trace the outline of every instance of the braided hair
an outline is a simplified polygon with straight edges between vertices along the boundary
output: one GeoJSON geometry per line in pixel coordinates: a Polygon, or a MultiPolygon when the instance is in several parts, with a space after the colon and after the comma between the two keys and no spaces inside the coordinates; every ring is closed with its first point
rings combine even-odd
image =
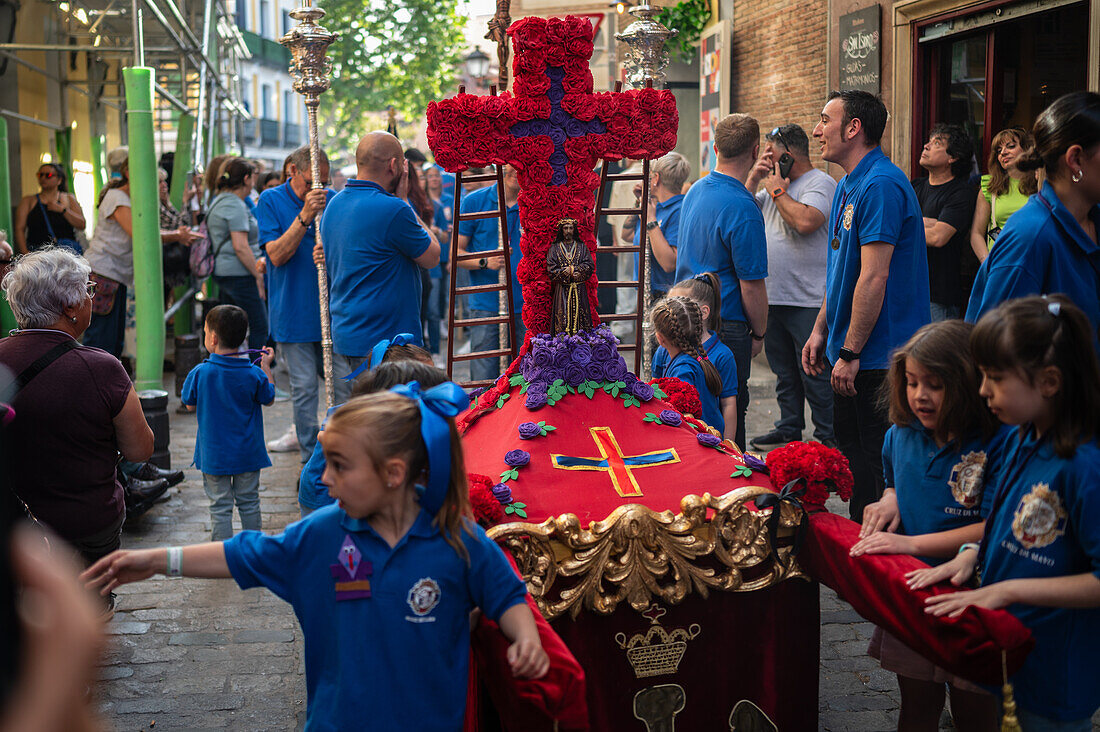
{"type": "Polygon", "coordinates": [[[712,272],[705,272],[676,283],[670,290],[685,291],[690,298],[701,304],[705,304],[709,309],[709,315],[705,324],[707,330],[717,332],[721,326],[721,284],[717,275],[712,272]]]}
{"type": "Polygon", "coordinates": [[[702,345],[705,327],[701,309],[695,301],[686,297],[667,297],[657,303],[650,314],[655,330],[674,347],[699,361],[703,369],[706,385],[709,391],[716,397],[720,394],[722,387],[722,379],[714,364],[710,362],[702,345]]]}

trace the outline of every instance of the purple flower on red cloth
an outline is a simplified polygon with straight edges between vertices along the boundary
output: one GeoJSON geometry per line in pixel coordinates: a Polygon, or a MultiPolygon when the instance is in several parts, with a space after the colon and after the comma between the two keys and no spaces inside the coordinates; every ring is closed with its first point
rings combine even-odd
{"type": "Polygon", "coordinates": [[[592,360],[601,364],[607,364],[615,360],[617,353],[615,346],[606,340],[600,339],[591,343],[591,348],[592,360]]]}
{"type": "Polygon", "coordinates": [[[591,347],[587,343],[581,342],[572,347],[571,359],[575,364],[584,365],[592,361],[593,356],[591,347]]]}
{"type": "Polygon", "coordinates": [[[526,466],[530,461],[530,453],[523,450],[516,449],[507,452],[504,458],[505,463],[511,467],[516,468],[526,466]]]}
{"type": "Polygon", "coordinates": [[[533,410],[546,406],[547,402],[547,395],[545,391],[539,392],[529,390],[526,396],[525,403],[526,409],[533,410]]]}
{"type": "Polygon", "coordinates": [[[553,355],[550,347],[534,347],[527,360],[539,368],[546,368],[551,366],[553,361],[553,355]]]}
{"type": "Polygon", "coordinates": [[[605,373],[608,381],[616,382],[617,381],[624,381],[629,372],[624,360],[621,357],[606,366],[605,373]]]}
{"type": "Polygon", "coordinates": [[[654,391],[652,386],[640,381],[634,380],[628,387],[629,393],[640,401],[650,401],[654,396],[654,391]]]}
{"type": "Polygon", "coordinates": [[[682,416],[677,411],[670,409],[665,409],[660,412],[658,416],[662,423],[669,426],[676,427],[680,426],[682,423],[682,416]]]}
{"type": "Polygon", "coordinates": [[[721,444],[721,439],[718,437],[709,433],[698,433],[696,436],[698,442],[703,446],[716,448],[721,444]]]}
{"type": "Polygon", "coordinates": [[[566,384],[573,387],[580,385],[586,381],[586,371],[583,365],[575,363],[570,363],[564,368],[563,378],[566,384]]]}
{"type": "Polygon", "coordinates": [[[513,499],[511,490],[505,483],[498,483],[492,487],[492,493],[494,498],[502,504],[507,504],[511,503],[513,499]]]}
{"type": "Polygon", "coordinates": [[[604,370],[601,364],[593,360],[584,366],[586,381],[602,382],[604,375],[604,370]]]}
{"type": "Polygon", "coordinates": [[[532,439],[541,435],[541,427],[534,422],[527,421],[518,425],[518,430],[520,438],[526,440],[532,439]]]}
{"type": "Polygon", "coordinates": [[[746,452],[743,457],[746,466],[752,470],[767,472],[767,466],[765,462],[754,455],[750,453],[746,452]]]}

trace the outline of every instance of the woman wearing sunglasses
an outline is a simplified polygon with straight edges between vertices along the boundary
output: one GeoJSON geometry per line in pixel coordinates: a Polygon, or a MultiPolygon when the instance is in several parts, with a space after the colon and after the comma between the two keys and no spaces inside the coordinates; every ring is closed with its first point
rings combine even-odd
{"type": "Polygon", "coordinates": [[[65,178],[60,166],[46,162],[39,169],[36,175],[40,190],[37,194],[23,197],[17,209],[14,228],[15,243],[18,253],[23,254],[51,245],[65,246],[80,255],[82,249],[76,237],[76,232],[84,230],[86,222],[80,205],[75,196],[65,190],[65,178]]]}

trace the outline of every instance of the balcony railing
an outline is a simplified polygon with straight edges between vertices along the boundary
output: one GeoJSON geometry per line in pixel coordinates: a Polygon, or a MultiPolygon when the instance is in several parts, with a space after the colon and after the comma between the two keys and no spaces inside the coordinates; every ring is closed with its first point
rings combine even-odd
{"type": "Polygon", "coordinates": [[[264,118],[260,120],[260,137],[261,145],[266,146],[277,146],[280,144],[279,137],[279,121],[264,118]]]}
{"type": "Polygon", "coordinates": [[[284,147],[299,147],[302,143],[302,130],[301,125],[288,122],[284,124],[284,136],[283,143],[284,147]]]}
{"type": "Polygon", "coordinates": [[[256,120],[250,120],[241,122],[241,130],[242,140],[244,144],[253,144],[256,140],[256,120]]]}
{"type": "Polygon", "coordinates": [[[264,38],[258,34],[247,31],[241,31],[247,47],[253,56],[253,60],[265,62],[272,66],[286,70],[290,62],[290,51],[274,40],[264,38]]]}

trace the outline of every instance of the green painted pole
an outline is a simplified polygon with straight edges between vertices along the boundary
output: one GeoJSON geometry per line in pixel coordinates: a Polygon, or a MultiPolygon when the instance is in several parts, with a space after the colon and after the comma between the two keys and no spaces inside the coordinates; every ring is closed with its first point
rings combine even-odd
{"type": "MultiPolygon", "coordinates": [[[[190,168],[195,120],[191,114],[181,114],[178,119],[173,172],[169,193],[170,201],[175,208],[185,214],[189,213],[183,209],[183,194],[191,173],[190,168]]],[[[175,335],[189,334],[193,331],[192,314],[192,303],[188,303],[179,309],[173,318],[173,331],[175,335]]],[[[182,285],[174,289],[174,296],[179,299],[188,288],[182,285]]]]}
{"type": "Polygon", "coordinates": [[[123,68],[129,148],[128,168],[129,172],[133,236],[133,255],[136,308],[136,327],[137,359],[135,369],[135,387],[137,391],[162,388],[162,379],[165,337],[162,259],[159,226],[158,173],[154,146],[153,97],[153,69],[148,67],[123,68]]]}
{"type": "MultiPolygon", "coordinates": [[[[12,216],[12,203],[11,199],[9,153],[7,120],[0,116],[0,230],[5,232],[9,244],[15,249],[12,216]]],[[[11,310],[4,295],[0,293],[0,336],[6,336],[9,331],[17,327],[11,310]]]]}
{"type": "Polygon", "coordinates": [[[190,164],[192,153],[192,139],[194,131],[195,119],[191,114],[181,114],[178,119],[176,145],[174,155],[174,162],[172,179],[170,183],[169,196],[171,204],[179,211],[183,212],[183,194],[190,175],[190,164]]]}
{"type": "Polygon", "coordinates": [[[69,182],[69,187],[71,191],[73,186],[72,163],[72,128],[66,128],[55,132],[55,143],[57,155],[57,163],[62,166],[66,177],[69,182]]]}
{"type": "MultiPolygon", "coordinates": [[[[100,134],[98,135],[92,135],[90,140],[93,171],[93,188],[95,201],[98,201],[100,193],[107,186],[106,140],[105,135],[100,134]]],[[[94,223],[95,216],[93,214],[92,219],[94,223]]]]}

